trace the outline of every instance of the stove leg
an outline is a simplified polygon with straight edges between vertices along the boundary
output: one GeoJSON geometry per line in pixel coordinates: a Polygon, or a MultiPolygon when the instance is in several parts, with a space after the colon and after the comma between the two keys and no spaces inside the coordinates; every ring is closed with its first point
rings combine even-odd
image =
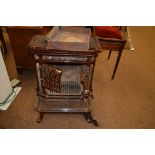
{"type": "Polygon", "coordinates": [[[93,111],[91,112],[90,113],[92,121],[93,124],[98,127],[99,125],[97,121],[95,115],[94,117],[93,111]]]}
{"type": "Polygon", "coordinates": [[[36,122],[39,123],[41,123],[45,114],[45,112],[41,112],[40,111],[39,116],[36,122]]]}
{"type": "Polygon", "coordinates": [[[85,118],[88,123],[92,123],[91,122],[96,126],[100,126],[99,125],[96,119],[92,113],[90,112],[86,113],[84,113],[85,118]]]}
{"type": "Polygon", "coordinates": [[[84,113],[84,116],[87,122],[90,123],[92,122],[91,113],[89,111],[88,113],[84,113]]]}
{"type": "Polygon", "coordinates": [[[99,125],[96,119],[93,119],[92,122],[95,126],[99,127],[99,125]]]}

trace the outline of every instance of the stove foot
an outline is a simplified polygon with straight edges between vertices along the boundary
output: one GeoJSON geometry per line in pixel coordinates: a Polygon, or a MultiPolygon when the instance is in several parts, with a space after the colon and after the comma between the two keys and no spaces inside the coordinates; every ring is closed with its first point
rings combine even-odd
{"type": "Polygon", "coordinates": [[[88,123],[92,123],[96,126],[100,126],[99,125],[96,119],[92,113],[90,112],[86,113],[84,113],[85,118],[88,123]]]}
{"type": "Polygon", "coordinates": [[[39,115],[39,116],[36,122],[39,123],[41,123],[45,114],[44,112],[40,112],[39,115]]]}

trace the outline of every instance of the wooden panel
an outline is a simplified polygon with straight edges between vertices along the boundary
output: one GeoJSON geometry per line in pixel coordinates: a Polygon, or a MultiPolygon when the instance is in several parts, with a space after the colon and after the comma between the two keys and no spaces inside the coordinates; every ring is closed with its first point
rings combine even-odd
{"type": "Polygon", "coordinates": [[[28,50],[27,46],[33,36],[37,34],[46,34],[50,28],[48,27],[41,27],[37,26],[33,27],[28,26],[27,28],[26,26],[20,27],[16,26],[12,26],[10,27],[6,27],[7,33],[8,33],[11,45],[15,59],[16,65],[18,70],[19,69],[27,69],[34,68],[35,66],[35,64],[33,60],[31,55],[28,52],[28,50]]]}
{"type": "Polygon", "coordinates": [[[101,48],[104,50],[111,50],[118,51],[121,47],[121,45],[117,44],[105,44],[107,43],[103,44],[105,43],[100,43],[101,48]]]}

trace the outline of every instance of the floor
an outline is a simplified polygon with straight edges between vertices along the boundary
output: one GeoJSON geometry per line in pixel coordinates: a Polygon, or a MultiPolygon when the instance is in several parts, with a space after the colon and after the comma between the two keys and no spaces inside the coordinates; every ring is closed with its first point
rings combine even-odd
{"type": "Polygon", "coordinates": [[[89,129],[93,128],[98,129],[102,128],[106,129],[121,128],[125,129],[128,128],[132,129],[133,128],[139,129],[144,128],[155,128],[155,42],[154,44],[155,36],[155,27],[130,27],[131,36],[134,45],[135,51],[131,51],[125,50],[122,57],[114,80],[111,80],[111,77],[115,62],[117,54],[117,52],[113,52],[109,61],[107,61],[108,52],[106,51],[103,52],[98,56],[95,70],[93,82],[94,94],[94,104],[95,114],[97,119],[100,126],[96,127],[92,124],[87,123],[84,118],[83,114],[49,114],[45,115],[43,122],[39,124],[35,123],[38,116],[38,112],[34,110],[34,107],[37,99],[35,91],[36,85],[35,75],[35,71],[26,71],[21,75],[19,77],[22,83],[22,90],[15,99],[12,104],[7,111],[0,112],[0,126],[3,128],[20,128],[18,129],[29,128],[27,129],[34,128],[38,129],[47,128],[59,128],[68,129],[75,128],[79,129],[80,128],[89,129]]]}

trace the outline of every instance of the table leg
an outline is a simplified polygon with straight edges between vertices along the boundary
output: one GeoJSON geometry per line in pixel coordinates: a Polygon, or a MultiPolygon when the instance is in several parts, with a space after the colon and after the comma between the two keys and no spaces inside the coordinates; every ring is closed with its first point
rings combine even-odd
{"type": "Polygon", "coordinates": [[[122,53],[123,50],[120,50],[118,53],[118,55],[115,66],[112,77],[112,81],[114,79],[118,66],[122,53]]]}
{"type": "Polygon", "coordinates": [[[108,61],[111,55],[112,50],[109,51],[108,59],[108,61]]]}

